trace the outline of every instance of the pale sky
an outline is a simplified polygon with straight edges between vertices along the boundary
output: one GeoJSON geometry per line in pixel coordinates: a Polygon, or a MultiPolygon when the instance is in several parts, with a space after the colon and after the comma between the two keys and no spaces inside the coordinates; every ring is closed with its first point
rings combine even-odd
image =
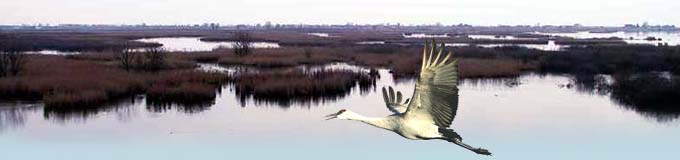
{"type": "Polygon", "coordinates": [[[532,25],[537,23],[559,25],[580,23],[586,25],[622,25],[628,23],[672,24],[680,26],[680,1],[676,0],[509,0],[325,0],[167,0],[1,0],[0,5],[0,24],[35,24],[39,23],[60,24],[70,23],[85,24],[190,24],[212,22],[224,24],[253,24],[267,22],[293,24],[303,23],[308,24],[344,24],[350,22],[360,24],[397,23],[408,24],[433,24],[439,22],[443,24],[453,24],[464,23],[476,25],[494,25],[503,24],[514,25],[523,24],[532,25]]]}

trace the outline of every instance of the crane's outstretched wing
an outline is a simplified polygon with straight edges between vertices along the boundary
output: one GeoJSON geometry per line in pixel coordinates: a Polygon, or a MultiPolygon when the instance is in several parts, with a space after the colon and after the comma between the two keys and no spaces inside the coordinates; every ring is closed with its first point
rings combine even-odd
{"type": "Polygon", "coordinates": [[[382,88],[383,96],[385,102],[388,109],[392,112],[396,114],[400,114],[405,112],[407,109],[407,105],[409,101],[408,97],[402,104],[402,93],[398,91],[395,93],[394,89],[390,86],[389,89],[389,93],[385,88],[385,87],[382,88]]]}
{"type": "Polygon", "coordinates": [[[413,96],[404,115],[410,118],[414,118],[431,121],[436,125],[442,128],[448,128],[456,115],[458,100],[458,90],[457,86],[458,80],[458,74],[456,65],[457,61],[449,62],[448,61],[452,53],[447,54],[443,59],[441,57],[444,51],[444,44],[442,44],[436,56],[434,55],[437,47],[433,41],[429,51],[427,44],[425,46],[420,76],[417,82],[413,96]]]}

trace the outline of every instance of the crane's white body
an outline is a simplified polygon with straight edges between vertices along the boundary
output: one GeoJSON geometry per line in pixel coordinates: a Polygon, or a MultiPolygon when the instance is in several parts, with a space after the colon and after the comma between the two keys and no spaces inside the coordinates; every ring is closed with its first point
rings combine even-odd
{"type": "Polygon", "coordinates": [[[405,138],[415,140],[431,139],[444,138],[438,131],[439,127],[435,125],[430,122],[421,120],[417,118],[413,118],[403,117],[403,115],[392,115],[385,117],[368,117],[362,116],[351,111],[345,111],[342,115],[338,116],[338,119],[351,120],[359,121],[380,128],[395,132],[396,133],[405,138]]]}
{"type": "Polygon", "coordinates": [[[402,103],[402,94],[389,87],[389,92],[383,87],[383,95],[388,109],[395,114],[389,116],[376,118],[372,117],[366,117],[353,112],[342,109],[337,113],[328,115],[329,119],[334,118],[359,121],[373,126],[395,132],[405,138],[415,140],[424,140],[439,139],[449,141],[479,154],[490,155],[492,154],[485,149],[472,147],[462,142],[462,137],[452,130],[448,128],[455,117],[458,105],[458,87],[457,89],[458,76],[456,66],[456,61],[448,63],[451,53],[440,60],[444,47],[444,43],[435,58],[436,45],[433,43],[431,48],[428,52],[427,46],[424,50],[423,61],[420,76],[415,87],[414,96],[402,103]]]}

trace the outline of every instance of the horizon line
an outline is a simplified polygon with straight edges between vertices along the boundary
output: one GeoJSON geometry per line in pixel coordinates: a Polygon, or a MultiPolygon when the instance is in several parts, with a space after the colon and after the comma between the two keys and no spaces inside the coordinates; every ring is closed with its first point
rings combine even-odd
{"type": "Polygon", "coordinates": [[[439,26],[443,27],[456,26],[489,27],[514,26],[528,26],[532,27],[553,26],[568,26],[591,27],[624,27],[628,25],[646,26],[655,27],[661,26],[676,27],[676,24],[651,24],[646,22],[638,23],[630,23],[615,25],[587,25],[579,23],[569,24],[544,24],[540,23],[532,24],[507,24],[485,25],[462,23],[453,23],[447,24],[436,22],[438,23],[422,23],[418,24],[414,23],[402,23],[398,22],[392,23],[358,23],[348,22],[344,24],[340,23],[278,23],[268,21],[261,23],[221,23],[213,22],[193,23],[173,24],[151,23],[121,23],[117,24],[111,23],[61,23],[57,24],[49,23],[33,23],[11,24],[0,24],[0,26],[47,26],[52,27],[73,25],[78,26],[78,25],[83,26],[184,26],[207,25],[232,26],[238,26],[242,25],[249,26],[254,26],[261,25],[259,26],[272,25],[288,25],[323,26],[439,26]]]}

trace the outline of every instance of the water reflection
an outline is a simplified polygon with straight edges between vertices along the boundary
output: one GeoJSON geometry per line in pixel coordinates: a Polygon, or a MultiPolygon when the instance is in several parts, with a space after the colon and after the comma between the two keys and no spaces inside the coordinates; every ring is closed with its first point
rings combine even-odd
{"type": "Polygon", "coordinates": [[[355,72],[344,70],[311,70],[294,71],[282,74],[278,73],[266,72],[254,74],[244,74],[237,76],[236,81],[232,87],[242,106],[246,106],[251,101],[257,104],[274,104],[286,108],[294,104],[316,105],[316,106],[330,102],[334,102],[350,95],[356,91],[361,95],[366,94],[375,89],[376,82],[379,77],[365,72],[355,72]]]}
{"type": "Polygon", "coordinates": [[[187,104],[159,103],[151,102],[142,96],[126,99],[117,102],[95,107],[69,108],[45,108],[40,104],[35,102],[26,104],[20,103],[0,103],[0,133],[7,130],[17,129],[23,127],[29,119],[28,116],[37,112],[45,120],[65,125],[76,123],[85,123],[89,120],[105,116],[114,116],[117,121],[122,122],[126,122],[130,121],[138,115],[138,107],[145,107],[148,112],[153,113],[164,113],[173,111],[190,114],[203,112],[209,110],[210,107],[214,105],[214,101],[210,103],[198,104],[187,104]]]}
{"type": "Polygon", "coordinates": [[[605,75],[599,74],[595,75],[589,74],[579,74],[571,76],[573,77],[571,82],[567,84],[561,84],[560,87],[569,88],[574,88],[578,91],[582,93],[592,93],[596,94],[603,95],[607,94],[610,90],[612,83],[612,79],[610,75],[605,75]]]}
{"type": "Polygon", "coordinates": [[[547,35],[552,36],[566,37],[578,39],[604,38],[620,38],[630,44],[642,44],[661,45],[659,44],[668,45],[680,45],[680,36],[678,32],[619,32],[599,33],[589,32],[585,32],[563,33],[548,33],[534,32],[533,34],[547,35]]]}
{"type": "Polygon", "coordinates": [[[614,76],[614,82],[611,88],[611,97],[622,106],[626,108],[631,109],[646,116],[655,118],[657,120],[663,122],[670,121],[680,117],[680,98],[680,79],[676,76],[668,76],[662,73],[647,73],[643,74],[623,75],[614,76]]]}
{"type": "Polygon", "coordinates": [[[90,119],[96,118],[102,114],[106,114],[108,113],[115,114],[118,120],[123,121],[130,121],[134,114],[134,107],[140,104],[143,100],[140,96],[135,98],[125,99],[114,103],[96,107],[89,106],[80,108],[43,108],[43,115],[44,119],[63,124],[74,123],[83,123],[90,119]]]}
{"type": "Polygon", "coordinates": [[[334,102],[351,94],[357,92],[361,95],[367,94],[376,89],[376,82],[381,76],[381,74],[388,74],[385,69],[380,70],[357,66],[344,63],[332,63],[325,65],[302,65],[295,67],[263,68],[236,65],[226,66],[215,64],[199,64],[198,70],[209,72],[225,73],[233,76],[236,82],[228,87],[229,90],[233,90],[242,106],[246,106],[250,103],[257,105],[270,104],[281,106],[285,108],[293,104],[316,105],[321,105],[330,102],[334,102]],[[299,81],[305,81],[305,84],[294,83],[299,81]]]}
{"type": "Polygon", "coordinates": [[[609,95],[611,99],[622,107],[633,110],[642,115],[660,122],[670,122],[680,117],[680,108],[676,107],[680,105],[680,86],[680,81],[677,76],[673,76],[667,73],[654,73],[618,74],[613,76],[609,75],[579,75],[573,76],[573,84],[562,85],[568,88],[573,86],[578,91],[584,93],[593,93],[601,95],[609,95]]]}
{"type": "Polygon", "coordinates": [[[8,104],[6,104],[0,103],[0,133],[1,133],[6,130],[9,130],[16,129],[23,126],[26,122],[27,121],[27,117],[26,116],[27,112],[31,112],[36,110],[36,106],[33,104],[17,104],[13,105],[10,107],[3,107],[8,104]]]}
{"type": "Polygon", "coordinates": [[[299,96],[295,97],[264,96],[256,94],[252,92],[237,89],[235,93],[238,98],[241,107],[252,106],[262,106],[273,105],[284,108],[288,108],[294,105],[303,106],[307,106],[307,108],[311,108],[311,106],[318,106],[329,103],[335,102],[344,98],[351,94],[351,91],[343,92],[339,92],[320,95],[299,96]]]}
{"type": "Polygon", "coordinates": [[[562,45],[556,44],[554,40],[549,40],[547,44],[483,44],[461,43],[448,43],[444,44],[447,46],[458,47],[477,46],[475,47],[488,48],[509,47],[522,47],[531,49],[535,49],[545,51],[561,51],[566,49],[571,46],[569,45],[562,45]]]}
{"type": "Polygon", "coordinates": [[[506,78],[483,78],[465,79],[461,80],[461,84],[472,86],[480,88],[487,87],[493,87],[490,89],[497,89],[514,88],[522,84],[522,83],[519,77],[508,77],[506,78]]]}
{"type": "Polygon", "coordinates": [[[192,114],[194,113],[198,113],[206,111],[210,109],[210,107],[214,105],[214,101],[210,102],[202,103],[187,104],[165,103],[161,103],[147,102],[146,109],[151,112],[159,113],[163,113],[175,110],[175,111],[192,114]]]}

